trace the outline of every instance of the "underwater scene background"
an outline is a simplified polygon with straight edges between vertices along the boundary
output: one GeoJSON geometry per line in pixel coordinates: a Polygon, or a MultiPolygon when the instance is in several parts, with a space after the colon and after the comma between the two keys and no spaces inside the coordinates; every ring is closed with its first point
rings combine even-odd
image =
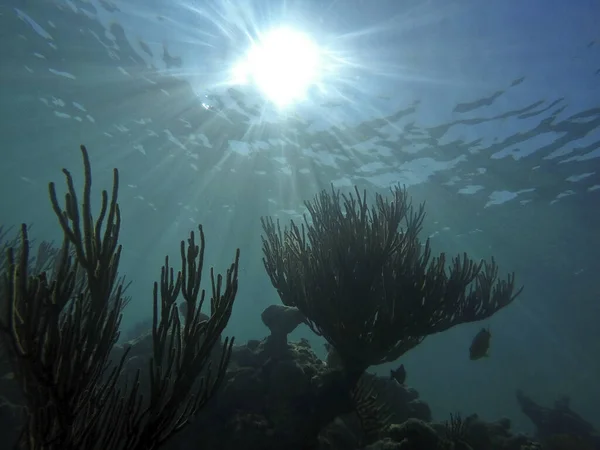
{"type": "MultiPolygon", "coordinates": [[[[239,290],[225,334],[235,336],[237,343],[262,339],[269,333],[260,316],[268,305],[282,303],[263,266],[261,217],[300,222],[307,211],[303,202],[332,187],[349,194],[355,187],[390,197],[392,186],[405,185],[415,204],[425,202],[426,213],[420,238],[429,238],[433,253],[467,254],[476,260],[494,257],[502,277],[513,270],[523,291],[513,303],[484,321],[463,324],[430,336],[395,362],[371,367],[369,371],[386,377],[402,363],[407,373],[406,381],[430,407],[435,420],[441,421],[458,412],[492,421],[508,416],[515,432],[534,433],[533,425],[522,412],[514,393],[520,389],[540,404],[552,405],[556,399],[570,398],[570,407],[598,429],[600,420],[600,101],[600,3],[593,1],[387,1],[222,1],[0,0],[0,224],[16,232],[21,223],[31,224],[31,237],[60,243],[63,234],[48,200],[47,182],[56,181],[60,199],[64,195],[61,168],[69,168],[78,187],[82,184],[80,143],[88,148],[93,175],[93,206],[98,209],[100,189],[110,189],[113,167],[119,168],[122,254],[119,270],[132,282],[126,293],[132,298],[124,311],[121,341],[135,337],[152,320],[152,283],[159,279],[165,254],[178,261],[179,242],[201,223],[206,235],[205,265],[224,273],[239,247],[239,290]],[[232,68],[265,31],[282,24],[299,29],[325,50],[331,64],[300,98],[279,106],[253,84],[231,78],[232,68]],[[487,358],[469,360],[469,345],[483,327],[492,334],[487,358]]],[[[290,341],[307,338],[318,357],[326,358],[324,341],[303,324],[290,335],[290,341]]],[[[208,274],[203,286],[210,290],[208,274]]]]}

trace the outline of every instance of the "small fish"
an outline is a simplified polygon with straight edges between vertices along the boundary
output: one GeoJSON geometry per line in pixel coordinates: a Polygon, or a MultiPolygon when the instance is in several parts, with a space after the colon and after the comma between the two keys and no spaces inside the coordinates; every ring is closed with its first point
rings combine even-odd
{"type": "Polygon", "coordinates": [[[469,350],[471,360],[477,360],[484,357],[489,357],[488,352],[490,344],[491,334],[489,330],[490,329],[482,328],[476,336],[474,337],[469,350]]]}
{"type": "Polygon", "coordinates": [[[395,370],[390,370],[390,377],[400,384],[404,384],[406,379],[406,371],[403,364],[402,364],[395,370]]]}

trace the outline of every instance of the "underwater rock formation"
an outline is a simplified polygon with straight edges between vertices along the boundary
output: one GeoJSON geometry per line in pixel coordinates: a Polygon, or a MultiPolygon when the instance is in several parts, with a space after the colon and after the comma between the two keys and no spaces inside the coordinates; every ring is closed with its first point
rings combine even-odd
{"type": "MultiPolygon", "coordinates": [[[[344,412],[347,406],[344,402],[328,405],[329,411],[341,411],[335,420],[326,425],[319,421],[317,408],[323,387],[331,376],[332,368],[315,354],[306,340],[285,344],[285,348],[271,345],[268,337],[262,340],[251,340],[244,344],[234,346],[226,376],[218,393],[195,418],[192,424],[177,435],[163,447],[167,450],[197,450],[203,448],[214,450],[309,450],[413,450],[594,450],[596,447],[572,446],[574,437],[565,435],[555,436],[541,444],[532,441],[530,437],[512,433],[509,419],[503,419],[490,423],[482,421],[475,414],[461,419],[460,414],[443,423],[432,422],[430,409],[414,389],[397,383],[389,378],[367,374],[360,380],[369,386],[369,392],[383,408],[384,416],[373,418],[380,421],[381,428],[376,436],[369,440],[354,404],[352,412],[344,412]],[[567,442],[569,446],[558,446],[567,442]]],[[[15,435],[20,417],[20,397],[15,397],[15,380],[6,377],[0,387],[0,397],[6,398],[10,395],[15,404],[0,408],[0,439],[6,440],[15,435]]],[[[131,347],[123,376],[130,379],[138,369],[136,361],[146,361],[152,350],[147,337],[142,337],[127,344],[131,347]]],[[[146,372],[142,372],[139,382],[143,385],[149,382],[146,372]]],[[[374,414],[382,410],[372,409],[374,414]]],[[[121,350],[116,348],[116,357],[121,350]]]]}
{"type": "Polygon", "coordinates": [[[536,438],[545,443],[547,448],[555,450],[569,449],[586,450],[600,450],[600,435],[594,426],[570,408],[570,401],[566,397],[556,401],[552,407],[545,407],[538,404],[530,398],[523,392],[519,390],[516,394],[517,400],[522,411],[533,423],[536,428],[536,438]]]}
{"type": "Polygon", "coordinates": [[[283,305],[271,305],[265,309],[261,315],[261,319],[266,327],[270,329],[270,335],[268,339],[270,344],[284,349],[287,344],[287,336],[296,329],[299,325],[305,321],[304,315],[296,308],[283,305]]]}
{"type": "Polygon", "coordinates": [[[366,374],[360,381],[369,387],[369,395],[375,397],[378,407],[366,413],[380,416],[366,419],[381,420],[379,434],[369,439],[354,402],[349,413],[343,396],[336,404],[335,397],[323,393],[336,372],[315,354],[307,340],[285,344],[285,348],[271,345],[267,336],[262,340],[251,340],[244,344],[234,346],[226,377],[219,392],[195,420],[193,425],[174,438],[165,448],[169,450],[196,450],[201,447],[216,450],[281,450],[356,450],[360,449],[445,450],[524,450],[536,448],[528,437],[511,433],[509,420],[505,419],[492,423],[483,422],[474,415],[461,419],[459,415],[446,423],[432,423],[430,408],[413,388],[399,384],[390,378],[366,374]],[[331,423],[326,424],[320,420],[319,408],[326,406],[331,414],[339,413],[331,423]],[[325,399],[333,402],[325,406],[325,399]]]}
{"type": "MultiPolygon", "coordinates": [[[[448,449],[460,447],[448,447],[455,437],[449,434],[447,424],[432,424],[430,409],[414,389],[401,385],[390,379],[369,374],[365,375],[370,394],[386,407],[380,434],[371,442],[366,441],[363,425],[357,416],[356,405],[351,405],[352,410],[348,413],[344,397],[338,398],[339,403],[334,402],[337,397],[326,394],[337,372],[316,356],[307,340],[286,344],[284,348],[271,345],[267,336],[264,340],[252,340],[242,345],[234,346],[226,378],[218,394],[196,418],[194,424],[179,435],[166,448],[172,450],[194,450],[200,448],[215,450],[235,450],[242,448],[249,450],[300,450],[313,449],[348,450],[365,448],[448,449]],[[318,408],[327,407],[330,414],[336,414],[336,419],[330,423],[323,423],[318,408]],[[437,442],[440,447],[417,447],[424,442],[416,438],[426,429],[429,437],[423,437],[427,443],[437,442]],[[386,447],[386,442],[393,442],[394,447],[386,447]],[[325,399],[332,402],[325,405],[325,399]]],[[[483,444],[472,449],[485,449],[520,450],[516,443],[530,442],[524,437],[515,437],[510,434],[510,423],[506,421],[499,424],[484,424],[474,416],[464,421],[466,427],[465,440],[483,444]]]]}

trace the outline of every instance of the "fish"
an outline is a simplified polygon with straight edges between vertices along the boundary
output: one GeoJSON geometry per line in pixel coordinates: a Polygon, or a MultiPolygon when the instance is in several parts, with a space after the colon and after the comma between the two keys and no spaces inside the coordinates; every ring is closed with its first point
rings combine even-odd
{"type": "Polygon", "coordinates": [[[396,381],[398,383],[402,385],[405,383],[406,379],[406,371],[403,364],[402,364],[395,370],[390,370],[390,377],[396,381]]]}
{"type": "Polygon", "coordinates": [[[471,345],[469,349],[470,356],[470,360],[476,360],[480,359],[484,357],[489,357],[488,352],[490,344],[491,334],[489,330],[483,327],[473,339],[471,345]]]}

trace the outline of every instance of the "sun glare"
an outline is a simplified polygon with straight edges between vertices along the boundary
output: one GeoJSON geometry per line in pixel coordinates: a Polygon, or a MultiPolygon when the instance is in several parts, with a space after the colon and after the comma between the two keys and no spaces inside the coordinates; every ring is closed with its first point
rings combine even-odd
{"type": "Polygon", "coordinates": [[[304,98],[309,87],[317,82],[319,76],[320,52],[316,44],[305,34],[288,28],[280,28],[272,31],[263,36],[261,40],[253,45],[244,59],[234,70],[234,76],[236,80],[254,83],[270,101],[282,108],[304,98]]]}

